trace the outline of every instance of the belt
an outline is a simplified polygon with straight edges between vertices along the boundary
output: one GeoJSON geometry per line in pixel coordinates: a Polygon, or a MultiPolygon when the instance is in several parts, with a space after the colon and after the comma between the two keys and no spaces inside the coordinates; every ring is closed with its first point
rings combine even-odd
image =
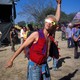
{"type": "Polygon", "coordinates": [[[42,63],[41,65],[37,64],[31,60],[28,60],[35,66],[42,67],[42,63]]]}

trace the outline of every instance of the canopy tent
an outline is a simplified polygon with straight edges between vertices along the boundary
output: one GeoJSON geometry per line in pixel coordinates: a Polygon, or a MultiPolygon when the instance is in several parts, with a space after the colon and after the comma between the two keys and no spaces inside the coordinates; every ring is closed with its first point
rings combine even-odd
{"type": "Polygon", "coordinates": [[[15,3],[13,3],[19,0],[0,0],[0,30],[2,33],[2,35],[0,39],[0,47],[2,43],[3,44],[4,44],[4,40],[7,38],[10,42],[9,36],[9,33],[11,28],[13,25],[14,19],[16,18],[16,14],[15,3]]]}
{"type": "Polygon", "coordinates": [[[72,22],[72,24],[80,24],[80,12],[77,12],[77,13],[73,19],[72,22]]]}

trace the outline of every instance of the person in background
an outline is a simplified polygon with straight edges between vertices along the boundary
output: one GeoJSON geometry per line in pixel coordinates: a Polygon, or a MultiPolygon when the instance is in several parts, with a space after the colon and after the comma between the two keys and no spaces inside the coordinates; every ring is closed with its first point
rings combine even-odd
{"type": "Polygon", "coordinates": [[[21,41],[20,40],[21,44],[22,45],[24,41],[23,38],[23,31],[24,33],[23,28],[21,25],[20,35],[21,41]]]}
{"type": "Polygon", "coordinates": [[[74,29],[73,27],[72,30],[72,37],[74,41],[74,58],[77,59],[79,57],[78,52],[78,47],[80,44],[80,28],[79,30],[80,25],[75,25],[74,29]]]}
{"type": "Polygon", "coordinates": [[[52,41],[51,40],[50,46],[50,50],[49,51],[50,55],[47,60],[48,63],[49,61],[53,60],[53,64],[52,67],[54,71],[57,71],[58,70],[57,66],[59,57],[59,50],[61,49],[57,48],[58,46],[58,41],[55,41],[55,34],[57,29],[58,31],[59,26],[58,24],[51,36],[54,38],[54,42],[52,41]],[[53,57],[51,57],[52,55],[53,54],[53,57]],[[56,45],[55,46],[55,44],[56,44],[56,45]],[[53,52],[53,51],[54,51],[55,52],[53,52]]]}
{"type": "Polygon", "coordinates": [[[7,61],[6,68],[7,68],[12,66],[13,64],[14,59],[19,55],[24,48],[29,46],[31,44],[30,50],[29,53],[30,55],[28,65],[28,73],[27,80],[51,80],[50,75],[49,68],[47,62],[47,58],[49,55],[48,51],[49,52],[50,39],[51,40],[49,36],[50,36],[51,31],[55,30],[53,29],[56,28],[57,24],[55,23],[59,20],[60,16],[60,8],[61,0],[57,0],[57,4],[58,3],[56,16],[52,15],[48,15],[45,19],[45,23],[43,29],[41,29],[38,31],[33,32],[26,40],[14,54],[8,62],[7,61]]]}
{"type": "Polygon", "coordinates": [[[34,33],[34,29],[32,25],[33,24],[28,24],[27,27],[28,31],[27,34],[27,38],[33,31],[34,33]]]}
{"type": "MultiPolygon", "coordinates": [[[[24,25],[23,30],[23,34],[22,32],[23,38],[22,36],[23,40],[23,43],[22,44],[26,41],[27,37],[27,29],[24,25]]],[[[26,55],[26,48],[24,48],[24,55],[26,55]]]]}
{"type": "Polygon", "coordinates": [[[10,36],[11,46],[11,50],[15,52],[15,45],[17,41],[18,37],[18,35],[15,28],[13,27],[12,27],[10,32],[10,36]]]}
{"type": "Polygon", "coordinates": [[[64,24],[62,24],[61,27],[62,35],[61,36],[61,40],[64,40],[66,36],[66,28],[64,24]]]}
{"type": "Polygon", "coordinates": [[[59,57],[60,57],[59,53],[58,42],[59,41],[54,42],[56,41],[52,42],[51,41],[50,47],[49,54],[50,52],[49,56],[52,57],[53,61],[53,63],[52,67],[54,71],[57,71],[58,70],[57,66],[59,57]]]}
{"type": "Polygon", "coordinates": [[[27,38],[27,28],[25,27],[23,27],[23,34],[22,32],[23,36],[23,43],[27,38]]]}
{"type": "MultiPolygon", "coordinates": [[[[34,31],[32,24],[28,24],[27,27],[26,36],[26,40],[34,31]]],[[[24,49],[25,51],[25,58],[29,59],[29,49],[30,45],[24,49]]]]}
{"type": "Polygon", "coordinates": [[[67,47],[70,48],[74,47],[74,43],[72,37],[72,27],[73,27],[72,23],[69,23],[66,29],[66,35],[67,43],[67,47]]]}

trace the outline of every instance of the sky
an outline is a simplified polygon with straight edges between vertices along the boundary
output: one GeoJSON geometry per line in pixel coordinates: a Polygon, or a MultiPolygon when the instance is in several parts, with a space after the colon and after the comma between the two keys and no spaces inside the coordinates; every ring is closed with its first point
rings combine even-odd
{"type": "MultiPolygon", "coordinates": [[[[66,12],[64,13],[68,14],[76,12],[79,12],[80,10],[80,0],[62,0],[61,7],[61,11],[66,12]]],[[[18,15],[19,12],[22,11],[22,5],[26,4],[27,6],[28,0],[21,0],[17,2],[16,5],[16,12],[17,16],[15,20],[15,24],[16,23],[20,21],[27,21],[29,19],[25,18],[25,16],[18,15]]],[[[29,0],[29,1],[30,1],[31,0],[29,0]]],[[[39,0],[37,0],[37,1],[38,1],[39,0]]],[[[30,3],[29,2],[29,4],[30,4],[30,3]]]]}

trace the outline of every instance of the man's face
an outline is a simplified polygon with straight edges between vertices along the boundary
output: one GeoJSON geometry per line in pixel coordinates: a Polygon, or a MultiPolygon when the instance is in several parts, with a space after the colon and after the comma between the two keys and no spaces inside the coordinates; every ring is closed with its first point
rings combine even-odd
{"type": "Polygon", "coordinates": [[[55,30],[56,26],[56,19],[54,18],[47,18],[49,19],[45,19],[45,29],[50,33],[55,30]]]}

